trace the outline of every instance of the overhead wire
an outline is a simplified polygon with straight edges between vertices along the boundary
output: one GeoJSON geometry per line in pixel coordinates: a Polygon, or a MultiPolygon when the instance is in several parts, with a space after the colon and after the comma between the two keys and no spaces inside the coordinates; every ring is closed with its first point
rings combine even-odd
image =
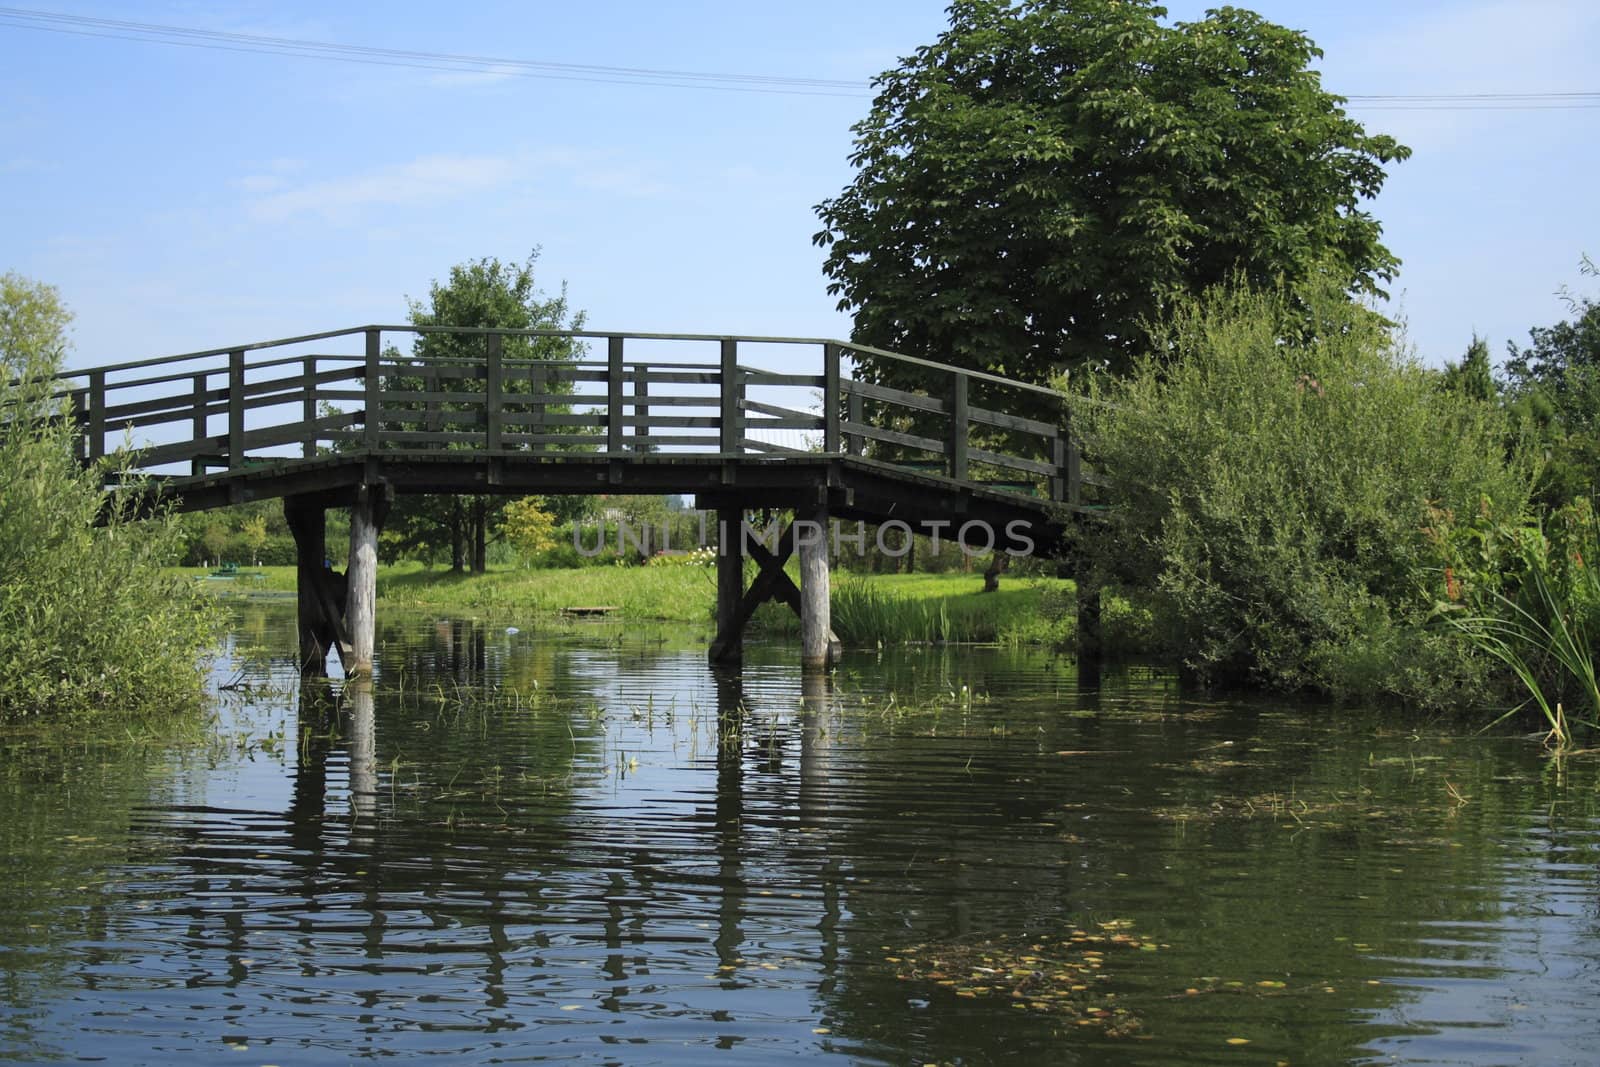
{"type": "MultiPolygon", "coordinates": [[[[565,80],[604,84],[697,89],[730,92],[857,98],[871,96],[871,86],[855,80],[574,63],[348,44],[70,14],[44,10],[0,6],[0,26],[106,39],[153,43],[212,50],[305,58],[461,74],[565,80]]],[[[1557,92],[1488,92],[1397,94],[1342,94],[1349,106],[1365,111],[1507,111],[1600,109],[1600,91],[1561,91],[1557,92]]]]}

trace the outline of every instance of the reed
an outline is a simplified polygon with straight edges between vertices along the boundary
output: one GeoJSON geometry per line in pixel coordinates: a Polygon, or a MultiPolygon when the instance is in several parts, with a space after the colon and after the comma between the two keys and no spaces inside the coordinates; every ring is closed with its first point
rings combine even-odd
{"type": "Polygon", "coordinates": [[[1600,728],[1600,686],[1588,616],[1593,606],[1600,603],[1600,578],[1587,565],[1565,566],[1564,561],[1554,558],[1541,528],[1522,539],[1519,562],[1521,574],[1516,598],[1497,591],[1489,598],[1486,610],[1451,620],[1480,649],[1504,664],[1528,693],[1528,699],[1495,721],[1500,722],[1531,704],[1538,709],[1549,729],[1546,741],[1559,751],[1573,744],[1573,725],[1600,728]]]}

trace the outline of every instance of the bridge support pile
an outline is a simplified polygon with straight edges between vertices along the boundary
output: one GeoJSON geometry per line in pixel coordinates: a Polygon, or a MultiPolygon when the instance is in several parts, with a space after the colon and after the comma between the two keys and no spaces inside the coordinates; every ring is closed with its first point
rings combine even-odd
{"type": "Polygon", "coordinates": [[[329,652],[337,651],[347,677],[371,674],[375,639],[375,585],[377,562],[377,542],[392,496],[385,485],[360,487],[351,506],[349,565],[344,575],[332,570],[326,547],[326,508],[338,504],[321,495],[291,496],[284,499],[285,516],[297,549],[297,593],[300,666],[304,674],[325,674],[329,652]]]}
{"type": "Polygon", "coordinates": [[[733,662],[741,659],[744,629],[757,608],[771,599],[785,604],[801,619],[802,668],[821,671],[839,659],[840,644],[830,627],[830,575],[827,551],[828,510],[796,511],[796,521],[785,527],[773,550],[745,528],[744,511],[736,507],[718,507],[717,606],[717,633],[708,655],[713,662],[733,662]],[[801,584],[797,586],[783,568],[797,550],[800,557],[801,584]],[[746,558],[754,559],[760,570],[747,590],[744,586],[744,566],[746,558]]]}

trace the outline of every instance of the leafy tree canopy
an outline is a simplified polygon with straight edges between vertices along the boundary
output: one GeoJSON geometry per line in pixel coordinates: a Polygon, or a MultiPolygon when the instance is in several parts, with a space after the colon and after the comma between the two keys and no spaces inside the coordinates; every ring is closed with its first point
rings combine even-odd
{"type": "MultiPolygon", "coordinates": [[[[427,300],[408,300],[413,325],[491,328],[510,330],[579,330],[585,315],[570,308],[564,284],[558,295],[547,295],[538,287],[534,271],[539,252],[535,248],[522,264],[486,257],[452,266],[446,280],[432,282],[427,300]]],[[[485,569],[487,543],[499,535],[504,500],[496,497],[473,498],[420,496],[400,498],[389,516],[388,539],[401,552],[430,558],[448,552],[454,569],[485,569]]],[[[532,387],[529,375],[515,372],[516,364],[537,361],[572,361],[582,353],[581,341],[570,337],[506,337],[502,352],[507,367],[506,392],[526,394],[532,387]]],[[[478,335],[437,333],[418,335],[412,353],[418,359],[482,359],[485,341],[478,335]]],[[[481,379],[441,379],[432,388],[482,394],[484,383],[481,379]]],[[[583,499],[554,497],[545,506],[563,517],[584,510],[583,499]]],[[[477,410],[482,401],[464,399],[460,405],[446,405],[446,409],[477,410]]],[[[400,388],[420,389],[424,385],[419,377],[394,382],[400,388]]],[[[570,385],[558,389],[545,382],[542,388],[570,392],[570,385]]]]}
{"type": "MultiPolygon", "coordinates": [[[[1540,394],[1564,414],[1588,423],[1594,414],[1588,401],[1593,399],[1593,378],[1600,369],[1600,301],[1590,297],[1580,297],[1564,287],[1560,292],[1571,317],[1548,327],[1535,327],[1530,330],[1530,344],[1520,349],[1515,342],[1508,342],[1508,358],[1505,369],[1513,393],[1519,397],[1540,394]]],[[[1600,276],[1600,269],[1586,256],[1580,269],[1587,276],[1600,276]]]]}
{"type": "MultiPolygon", "coordinates": [[[[1238,8],[1222,7],[1196,22],[1164,24],[1165,9],[1147,0],[954,0],[948,31],[875,81],[879,91],[869,115],[854,127],[856,179],[839,195],[818,205],[830,292],[855,316],[855,341],[1038,382],[1088,360],[1122,369],[1148,346],[1148,328],[1179,298],[1236,277],[1264,287],[1329,273],[1350,291],[1377,295],[1399,266],[1361,202],[1378,194],[1389,162],[1406,158],[1410,150],[1387,136],[1369,135],[1308,65],[1322,54],[1306,36],[1238,8]]],[[[870,370],[890,382],[916,372],[882,362],[870,370]]]]}
{"type": "Polygon", "coordinates": [[[1446,389],[1470,398],[1487,402],[1496,400],[1500,392],[1494,378],[1487,342],[1475,334],[1461,362],[1446,364],[1443,376],[1443,384],[1446,389]]]}

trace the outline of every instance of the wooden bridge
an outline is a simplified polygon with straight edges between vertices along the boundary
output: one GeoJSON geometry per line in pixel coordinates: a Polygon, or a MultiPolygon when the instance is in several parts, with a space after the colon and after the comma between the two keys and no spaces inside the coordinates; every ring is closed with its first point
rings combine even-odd
{"type": "Polygon", "coordinates": [[[82,461],[92,463],[131,447],[131,464],[106,464],[111,492],[137,492],[143,504],[192,510],[281,497],[298,547],[302,663],[319,670],[335,646],[348,673],[371,671],[377,537],[394,494],[686,494],[719,517],[717,658],[737,658],[744,622],[763,599],[782,599],[802,617],[802,662],[824,665],[834,652],[828,620],[828,540],[805,533],[834,519],[935,529],[980,548],[1000,531],[1014,531],[1046,555],[1056,550],[1064,525],[1081,511],[1085,476],[1061,395],[1037,386],[830,339],[368,326],[66,372],[56,395],[71,403],[82,461]],[[324,568],[324,513],[330,506],[351,508],[351,550],[344,582],[324,568]],[[741,535],[743,517],[754,509],[788,509],[796,518],[774,548],[741,535]],[[923,387],[913,392],[874,383],[862,358],[910,370],[923,387]],[[799,588],[782,569],[795,551],[802,557],[799,588]],[[760,563],[760,574],[747,590],[742,579],[747,555],[760,563]]]}

